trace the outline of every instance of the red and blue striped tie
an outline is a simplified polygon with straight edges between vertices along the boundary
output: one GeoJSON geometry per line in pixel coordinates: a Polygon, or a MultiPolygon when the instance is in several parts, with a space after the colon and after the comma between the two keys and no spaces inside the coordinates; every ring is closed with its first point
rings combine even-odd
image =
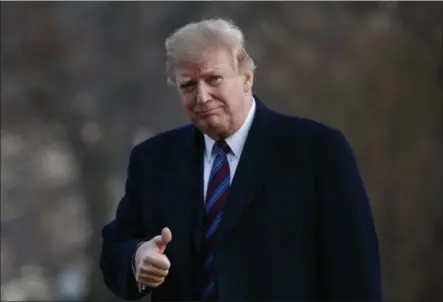
{"type": "Polygon", "coordinates": [[[217,285],[215,276],[214,259],[214,241],[217,229],[221,219],[223,206],[227,198],[230,186],[230,170],[227,155],[231,150],[224,140],[215,142],[213,151],[216,155],[209,178],[205,207],[204,220],[204,237],[203,254],[204,258],[203,271],[203,285],[202,300],[207,301],[217,301],[217,285]]]}

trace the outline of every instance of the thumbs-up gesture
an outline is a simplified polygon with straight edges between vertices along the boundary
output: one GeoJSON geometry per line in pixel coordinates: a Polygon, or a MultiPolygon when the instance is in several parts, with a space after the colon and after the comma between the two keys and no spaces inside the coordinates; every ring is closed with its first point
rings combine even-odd
{"type": "Polygon", "coordinates": [[[137,249],[135,257],[136,277],[137,282],[152,288],[156,288],[164,282],[165,278],[168,274],[171,265],[169,260],[164,253],[167,245],[172,240],[172,235],[170,229],[165,227],[162,231],[161,234],[144,243],[137,249]]]}

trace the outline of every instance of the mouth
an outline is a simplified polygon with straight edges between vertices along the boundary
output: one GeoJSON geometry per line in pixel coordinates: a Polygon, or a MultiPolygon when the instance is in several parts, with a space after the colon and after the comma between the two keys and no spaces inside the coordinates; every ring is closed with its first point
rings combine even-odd
{"type": "Polygon", "coordinates": [[[215,113],[219,108],[218,106],[217,108],[209,109],[211,110],[196,111],[195,114],[200,117],[206,117],[211,115],[215,113]]]}

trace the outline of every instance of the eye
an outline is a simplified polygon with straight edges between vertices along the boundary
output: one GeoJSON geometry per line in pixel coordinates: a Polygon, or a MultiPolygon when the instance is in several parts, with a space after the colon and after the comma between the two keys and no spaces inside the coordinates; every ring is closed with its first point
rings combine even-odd
{"type": "Polygon", "coordinates": [[[180,88],[183,92],[187,93],[185,92],[192,92],[195,88],[196,84],[195,81],[190,81],[185,83],[181,85],[180,84],[180,88]]]}
{"type": "Polygon", "coordinates": [[[211,86],[215,86],[219,85],[222,81],[222,77],[217,75],[212,75],[208,77],[208,81],[211,86]]]}
{"type": "Polygon", "coordinates": [[[195,85],[188,85],[190,86],[183,87],[182,90],[184,92],[189,92],[187,93],[191,92],[195,89],[195,85]]]}

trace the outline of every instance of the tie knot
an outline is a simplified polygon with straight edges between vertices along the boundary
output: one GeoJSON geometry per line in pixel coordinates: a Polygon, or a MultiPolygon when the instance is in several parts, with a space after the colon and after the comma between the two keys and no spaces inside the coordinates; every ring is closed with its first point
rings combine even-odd
{"type": "Polygon", "coordinates": [[[227,144],[225,140],[218,140],[214,145],[214,149],[218,155],[222,150],[224,154],[228,154],[230,152],[230,148],[228,144],[227,144]]]}

